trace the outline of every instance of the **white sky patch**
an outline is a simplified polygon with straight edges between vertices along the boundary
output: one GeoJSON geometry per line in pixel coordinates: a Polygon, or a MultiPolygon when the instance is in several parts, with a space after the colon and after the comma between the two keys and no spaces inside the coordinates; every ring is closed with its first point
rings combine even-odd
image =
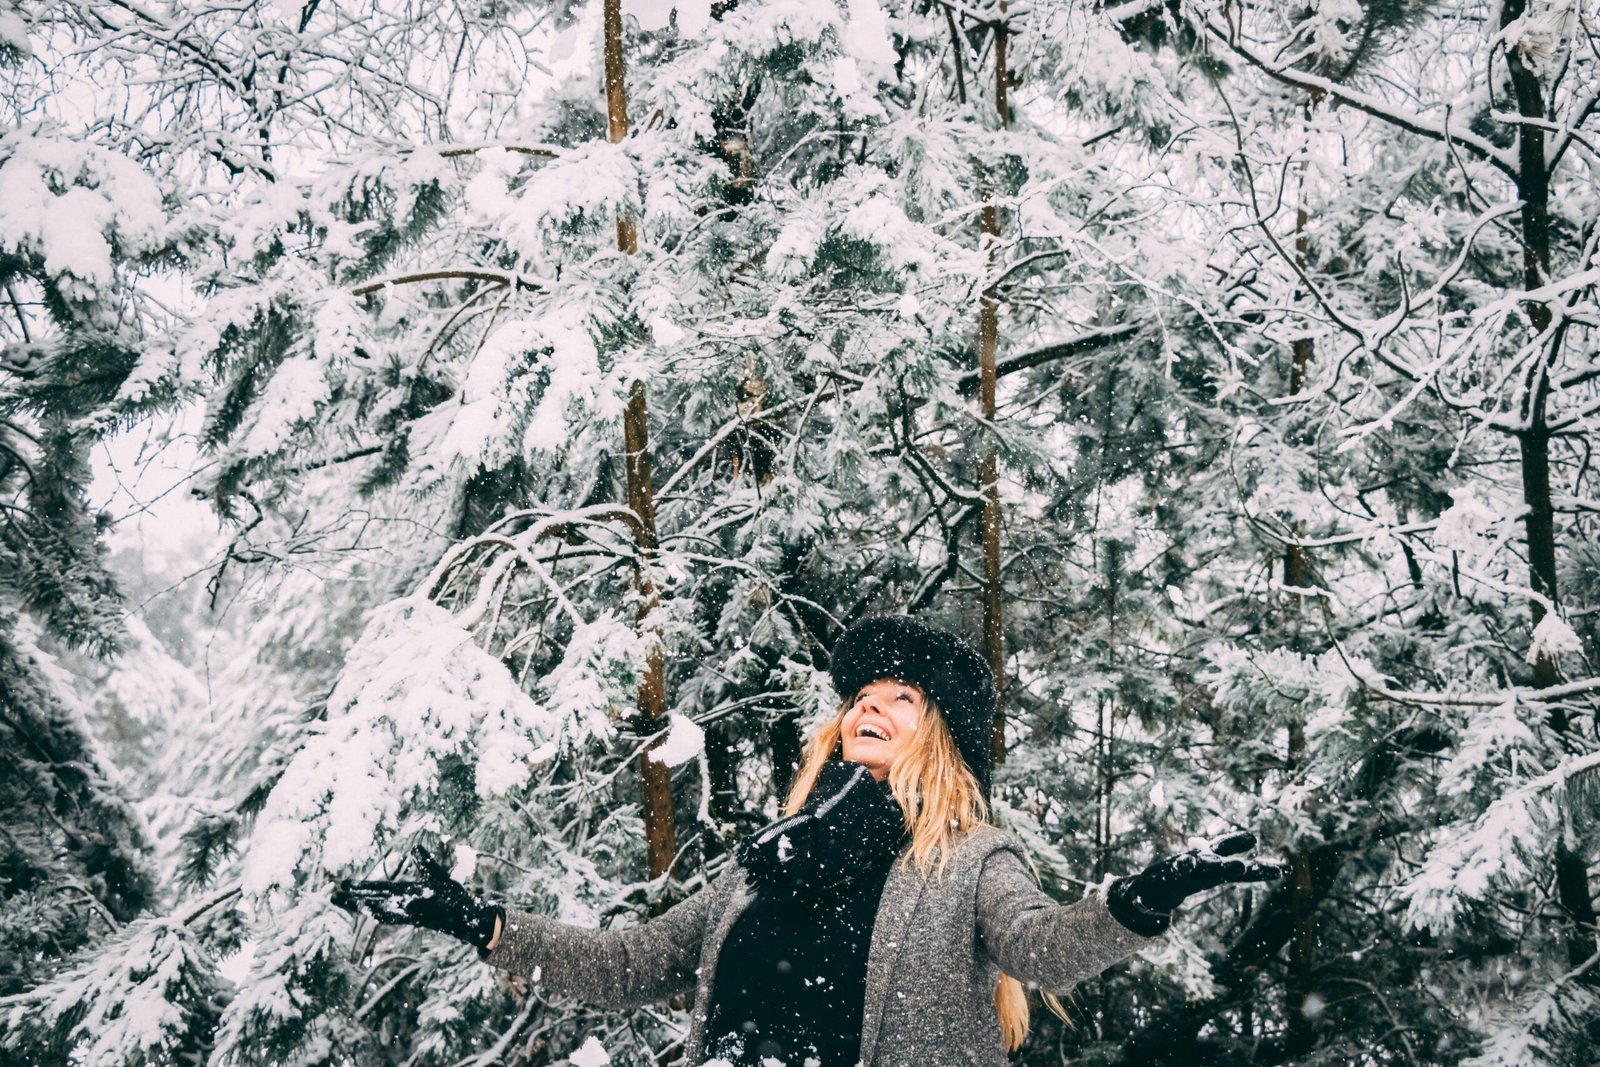
{"type": "Polygon", "coordinates": [[[237,951],[218,962],[217,970],[220,975],[236,985],[242,982],[249,973],[254,960],[256,944],[254,940],[246,938],[240,945],[237,951]]]}
{"type": "Polygon", "coordinates": [[[640,29],[649,32],[660,31],[669,25],[673,9],[676,5],[675,0],[623,0],[621,7],[624,15],[634,17],[638,22],[640,29]]]}
{"type": "Polygon", "coordinates": [[[111,548],[136,554],[144,572],[177,581],[203,568],[223,541],[214,511],[183,490],[200,465],[195,438],[205,412],[196,403],[175,413],[172,417],[119,432],[93,451],[94,476],[89,493],[95,507],[109,510],[117,519],[109,538],[111,548]]]}

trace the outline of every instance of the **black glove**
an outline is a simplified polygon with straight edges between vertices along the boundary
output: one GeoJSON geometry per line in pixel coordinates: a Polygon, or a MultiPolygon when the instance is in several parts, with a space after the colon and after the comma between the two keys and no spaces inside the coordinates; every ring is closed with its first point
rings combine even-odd
{"type": "Polygon", "coordinates": [[[1257,839],[1249,831],[1238,831],[1219,838],[1205,848],[1188,850],[1155,862],[1138,875],[1120,878],[1112,883],[1106,897],[1108,910],[1123,926],[1143,936],[1153,936],[1165,932],[1171,921],[1170,911],[1189,896],[1225,884],[1275,881],[1284,875],[1284,865],[1274,861],[1230,859],[1255,847],[1257,839]]]}
{"type": "Polygon", "coordinates": [[[847,883],[864,870],[893,861],[905,831],[903,811],[885,783],[876,782],[864,765],[835,759],[825,764],[807,801],[799,811],[743,838],[736,847],[736,857],[758,886],[799,890],[826,889],[847,883]]]}
{"type": "Polygon", "coordinates": [[[342,880],[331,898],[335,905],[353,912],[362,912],[385,924],[414,925],[444,933],[483,949],[494,936],[497,920],[503,920],[505,911],[499,906],[483,901],[458,882],[420,846],[414,846],[411,855],[422,877],[420,881],[342,880]]]}

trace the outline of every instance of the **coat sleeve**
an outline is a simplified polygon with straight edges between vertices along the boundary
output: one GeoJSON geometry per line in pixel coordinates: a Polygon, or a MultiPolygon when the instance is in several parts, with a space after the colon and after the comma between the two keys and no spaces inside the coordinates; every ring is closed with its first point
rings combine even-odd
{"type": "Polygon", "coordinates": [[[574,997],[600,1008],[630,1009],[694,990],[712,889],[708,887],[640,925],[620,929],[598,930],[562,923],[541,915],[508,908],[500,941],[483,958],[492,965],[529,978],[548,993],[574,997]]]}
{"type": "Polygon", "coordinates": [[[1111,916],[1101,895],[1091,894],[1071,905],[1061,905],[1040,888],[1031,869],[1015,849],[1004,846],[987,856],[979,879],[977,899],[977,929],[983,948],[1004,973],[1047,992],[1062,993],[1157,940],[1134,933],[1111,916]]]}

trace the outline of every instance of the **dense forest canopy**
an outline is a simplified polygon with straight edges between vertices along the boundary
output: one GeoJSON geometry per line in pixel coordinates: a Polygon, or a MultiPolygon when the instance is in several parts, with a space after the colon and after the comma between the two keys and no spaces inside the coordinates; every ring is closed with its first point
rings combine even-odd
{"type": "Polygon", "coordinates": [[[1291,6],[1227,0],[477,0],[0,0],[0,992],[0,1056],[25,1065],[659,1063],[683,1054],[681,1005],[617,1014],[545,997],[444,938],[356,922],[328,902],[337,878],[393,875],[421,842],[484,893],[589,926],[636,922],[715,877],[738,836],[774,816],[810,725],[833,708],[826,649],[863,615],[910,611],[970,636],[1003,678],[996,818],[1028,841],[1047,886],[1065,900],[1203,835],[1251,827],[1292,877],[1189,907],[1160,947],[1078,989],[1063,1022],[1041,1010],[1019,1063],[1575,1065],[1600,1040],[1600,723],[1600,12],[1587,0],[1319,0],[1291,6]]]}

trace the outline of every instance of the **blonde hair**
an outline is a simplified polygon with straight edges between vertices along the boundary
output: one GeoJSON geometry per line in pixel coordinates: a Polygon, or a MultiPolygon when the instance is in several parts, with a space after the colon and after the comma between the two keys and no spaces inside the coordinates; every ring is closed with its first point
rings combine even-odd
{"type": "MultiPolygon", "coordinates": [[[[988,820],[989,810],[979,782],[961,754],[936,703],[924,694],[925,708],[912,740],[891,762],[888,778],[891,791],[902,809],[911,839],[905,861],[915,864],[923,875],[942,875],[957,838],[988,820]]],[[[784,815],[792,815],[802,807],[812,791],[823,768],[842,742],[843,719],[853,702],[847,698],[835,715],[811,737],[783,808],[784,815]]],[[[995,990],[995,1004],[1006,1051],[1016,1051],[1029,1031],[1030,1013],[1025,991],[1020,981],[1002,973],[995,990]]],[[[1066,1018],[1056,998],[1045,994],[1045,1000],[1059,1016],[1066,1018]]]]}

